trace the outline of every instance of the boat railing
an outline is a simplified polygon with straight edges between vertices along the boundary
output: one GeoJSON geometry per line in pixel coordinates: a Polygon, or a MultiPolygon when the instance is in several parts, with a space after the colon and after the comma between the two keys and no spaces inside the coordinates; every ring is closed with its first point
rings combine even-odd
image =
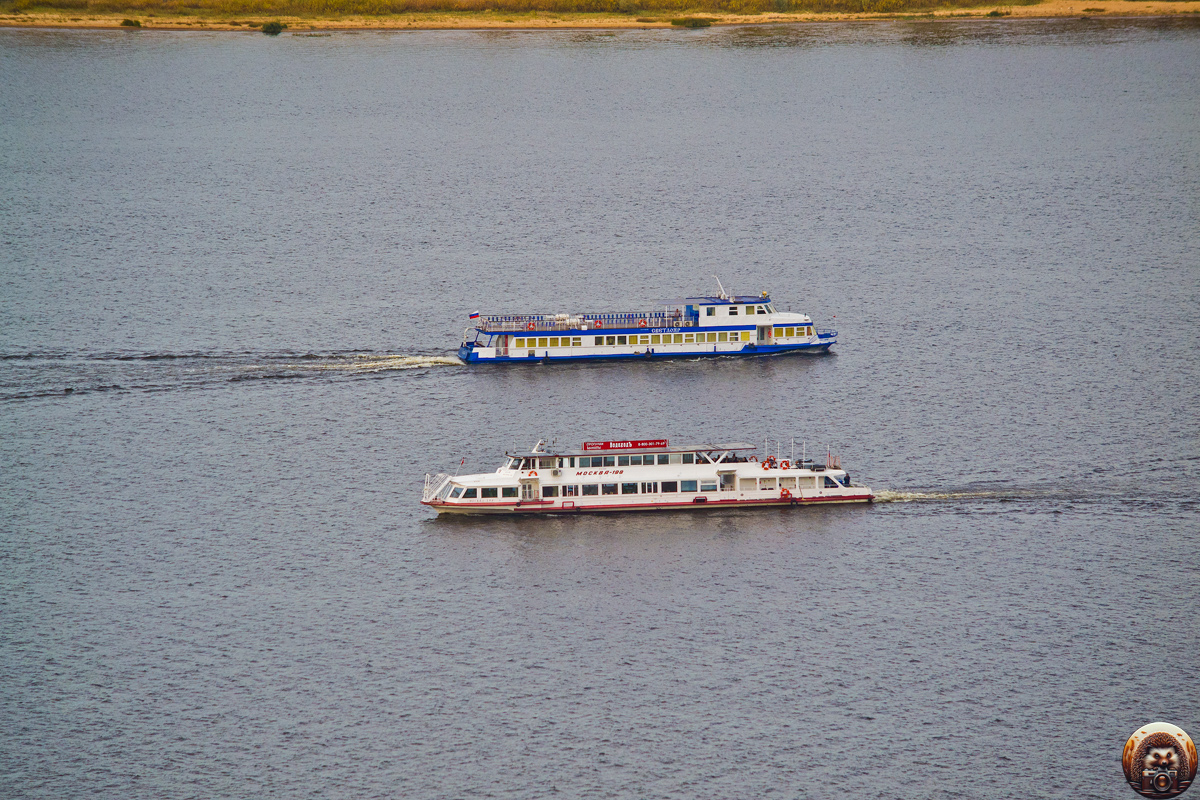
{"type": "Polygon", "coordinates": [[[435,475],[426,474],[424,488],[422,496],[422,502],[427,503],[434,499],[445,484],[449,481],[451,476],[446,473],[439,473],[435,475]]]}
{"type": "Polygon", "coordinates": [[[837,331],[833,329],[823,328],[816,328],[817,337],[821,339],[837,338],[837,331]]]}
{"type": "Polygon", "coordinates": [[[696,327],[699,318],[681,312],[658,312],[623,312],[619,313],[535,315],[495,315],[481,316],[476,325],[479,330],[488,333],[588,330],[600,330],[610,328],[637,328],[696,327]]]}

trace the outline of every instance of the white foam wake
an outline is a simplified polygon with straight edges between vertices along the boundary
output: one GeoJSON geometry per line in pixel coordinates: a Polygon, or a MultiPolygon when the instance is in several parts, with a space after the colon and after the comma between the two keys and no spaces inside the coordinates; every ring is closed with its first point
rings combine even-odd
{"type": "Polygon", "coordinates": [[[1001,491],[951,492],[942,493],[932,492],[913,492],[880,490],[875,493],[874,498],[876,502],[895,502],[900,503],[909,502],[947,500],[1010,497],[1015,493],[1011,490],[1001,491]]]}
{"type": "Polygon", "coordinates": [[[462,366],[463,362],[456,357],[447,356],[378,355],[374,354],[359,354],[343,360],[306,363],[295,363],[284,365],[288,368],[300,370],[335,371],[358,373],[416,369],[443,366],[462,366]]]}

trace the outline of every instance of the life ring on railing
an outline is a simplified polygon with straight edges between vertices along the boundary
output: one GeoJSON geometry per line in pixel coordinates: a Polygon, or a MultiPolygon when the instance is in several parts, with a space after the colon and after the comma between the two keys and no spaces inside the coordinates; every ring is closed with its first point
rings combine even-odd
{"type": "Polygon", "coordinates": [[[534,322],[529,322],[527,325],[526,330],[529,331],[535,331],[536,329],[536,323],[534,322]]]}
{"type": "Polygon", "coordinates": [[[752,455],[750,455],[748,460],[752,462],[757,462],[758,460],[756,456],[752,455]]]}
{"type": "Polygon", "coordinates": [[[530,471],[528,478],[529,477],[537,477],[538,473],[537,475],[536,470],[530,471]]]}
{"type": "Polygon", "coordinates": [[[790,499],[792,495],[789,489],[783,488],[780,495],[781,499],[790,499]]]}
{"type": "Polygon", "coordinates": [[[647,320],[643,319],[641,319],[638,323],[638,328],[643,328],[647,327],[647,320]]]}
{"type": "Polygon", "coordinates": [[[780,468],[785,470],[790,469],[790,462],[787,460],[785,460],[781,462],[780,468]]]}
{"type": "Polygon", "coordinates": [[[603,324],[601,320],[596,320],[595,323],[594,328],[599,329],[603,327],[603,324]]]}
{"type": "Polygon", "coordinates": [[[765,472],[771,469],[771,465],[769,459],[762,462],[762,467],[765,472]]]}

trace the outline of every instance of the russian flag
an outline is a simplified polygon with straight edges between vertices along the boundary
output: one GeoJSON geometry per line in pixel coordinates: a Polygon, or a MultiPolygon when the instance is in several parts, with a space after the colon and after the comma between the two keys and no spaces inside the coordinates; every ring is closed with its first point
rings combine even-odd
{"type": "Polygon", "coordinates": [[[469,314],[469,319],[473,320],[479,318],[480,314],[477,310],[476,312],[469,314]]]}

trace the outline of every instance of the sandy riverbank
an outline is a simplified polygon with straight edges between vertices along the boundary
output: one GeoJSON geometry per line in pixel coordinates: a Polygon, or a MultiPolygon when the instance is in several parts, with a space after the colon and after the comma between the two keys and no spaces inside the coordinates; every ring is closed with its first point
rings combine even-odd
{"type": "MultiPolygon", "coordinates": [[[[53,12],[0,13],[0,27],[79,28],[121,28],[122,19],[137,19],[143,29],[174,30],[219,30],[257,32],[251,24],[276,19],[288,25],[287,34],[347,30],[524,29],[602,29],[671,27],[671,14],[630,15],[605,13],[505,12],[458,12],[401,14],[381,16],[352,16],[337,18],[269,16],[219,20],[198,16],[149,16],[132,11],[122,14],[93,14],[57,11],[53,12]]],[[[719,25],[734,25],[867,20],[951,18],[995,20],[988,12],[998,11],[1006,18],[1169,16],[1200,15],[1200,0],[1049,0],[1032,5],[979,6],[893,14],[791,13],[742,14],[695,12],[719,25]]]]}

